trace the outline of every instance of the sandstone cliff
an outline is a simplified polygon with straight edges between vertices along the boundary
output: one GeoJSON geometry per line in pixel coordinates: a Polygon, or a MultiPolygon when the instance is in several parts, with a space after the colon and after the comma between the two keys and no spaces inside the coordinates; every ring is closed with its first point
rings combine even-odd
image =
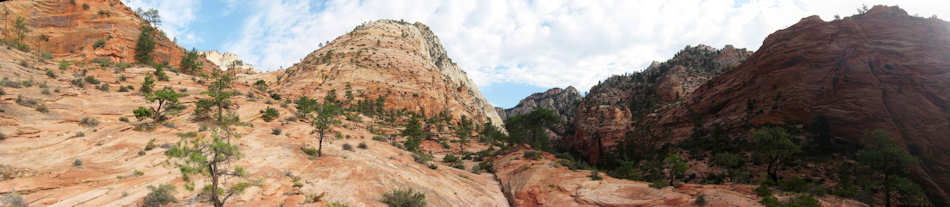
{"type": "Polygon", "coordinates": [[[926,188],[931,199],[935,200],[938,206],[946,205],[950,194],[950,140],[947,136],[950,132],[950,88],[950,23],[939,19],[914,17],[898,7],[876,6],[865,14],[827,22],[815,16],[808,17],[789,27],[769,35],[757,52],[736,69],[710,80],[686,99],[686,103],[661,114],[660,124],[674,128],[673,137],[680,140],[689,137],[695,122],[708,126],[716,124],[741,132],[743,128],[771,125],[790,125],[800,127],[804,124],[813,124],[817,117],[825,117],[832,139],[837,143],[863,143],[865,132],[878,129],[886,131],[894,142],[921,159],[921,164],[912,168],[915,180],[926,188]]]}
{"type": "Polygon", "coordinates": [[[655,62],[642,72],[614,76],[593,87],[577,108],[573,123],[575,132],[574,137],[566,141],[590,160],[595,163],[634,129],[647,116],[652,116],[656,111],[681,103],[683,99],[692,95],[697,88],[711,79],[734,68],[752,54],[744,49],[737,49],[729,45],[719,50],[703,45],[693,47],[687,47],[678,53],[671,59],[662,63],[655,62]]]}
{"type": "Polygon", "coordinates": [[[399,110],[404,109],[408,111],[432,116],[445,111],[456,124],[463,116],[479,124],[487,122],[499,127],[503,127],[503,123],[491,104],[482,96],[477,87],[458,66],[447,55],[439,40],[428,27],[420,23],[414,24],[390,20],[379,20],[358,26],[351,32],[341,36],[305,57],[303,61],[277,73],[272,80],[277,83],[275,89],[279,93],[294,97],[302,95],[313,97],[325,97],[328,91],[335,89],[339,98],[348,91],[353,94],[350,101],[373,100],[384,96],[386,109],[399,110]]]}
{"type": "Polygon", "coordinates": [[[258,72],[252,64],[243,62],[236,54],[228,52],[222,53],[213,50],[211,51],[202,51],[198,53],[212,63],[219,69],[223,71],[234,69],[249,71],[258,72]]]}

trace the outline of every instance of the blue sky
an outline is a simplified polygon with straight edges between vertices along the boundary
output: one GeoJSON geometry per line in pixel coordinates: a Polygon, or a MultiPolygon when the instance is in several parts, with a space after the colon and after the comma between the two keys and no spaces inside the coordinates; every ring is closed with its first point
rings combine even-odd
{"type": "Polygon", "coordinates": [[[131,8],[158,8],[164,24],[159,27],[184,47],[235,53],[245,61],[264,71],[276,70],[292,65],[317,48],[319,43],[331,40],[364,22],[386,18],[421,22],[429,26],[442,41],[451,58],[465,70],[492,104],[503,107],[513,107],[523,97],[549,88],[575,86],[583,93],[599,81],[613,75],[639,71],[654,61],[664,61],[687,45],[704,44],[719,48],[727,44],[755,50],[766,36],[776,30],[784,28],[809,15],[819,15],[825,20],[831,20],[834,15],[850,16],[862,5],[899,5],[911,14],[927,17],[934,15],[945,18],[950,15],[950,4],[931,0],[881,1],[851,0],[679,0],[675,1],[637,0],[567,0],[523,1],[513,0],[448,1],[423,0],[122,0],[131,8]]]}

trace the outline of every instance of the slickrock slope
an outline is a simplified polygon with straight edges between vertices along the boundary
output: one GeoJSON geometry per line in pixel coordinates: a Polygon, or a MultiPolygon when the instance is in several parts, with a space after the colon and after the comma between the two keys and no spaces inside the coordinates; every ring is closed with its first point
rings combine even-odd
{"type": "MultiPolygon", "coordinates": [[[[537,206],[592,206],[761,206],[759,197],[755,195],[754,186],[744,185],[706,185],[684,184],[677,187],[668,187],[660,189],[651,188],[649,183],[644,182],[616,179],[599,172],[603,180],[592,180],[590,170],[571,170],[558,164],[552,154],[544,153],[538,160],[532,160],[523,155],[529,150],[524,148],[496,158],[495,162],[496,174],[503,187],[511,205],[528,207],[537,206]]],[[[857,202],[829,196],[817,198],[822,206],[867,206],[857,202]]]]}
{"type": "Polygon", "coordinates": [[[463,115],[479,124],[489,122],[499,127],[503,127],[503,123],[491,104],[484,98],[475,85],[466,75],[447,55],[439,40],[428,27],[420,23],[414,24],[390,20],[380,20],[360,25],[349,33],[339,37],[324,47],[310,54],[301,62],[279,73],[275,78],[277,83],[276,92],[293,97],[304,95],[315,97],[325,97],[330,89],[335,89],[337,97],[344,98],[345,91],[351,91],[354,100],[373,100],[381,96],[385,97],[386,108],[397,110],[402,109],[431,116],[446,111],[452,120],[459,120],[463,115]]]}
{"type": "MultiPolygon", "coordinates": [[[[886,131],[894,142],[921,159],[921,163],[912,170],[917,182],[926,188],[930,198],[945,206],[950,198],[950,134],[950,39],[950,23],[938,19],[909,16],[904,10],[894,7],[876,6],[865,14],[828,22],[823,21],[816,16],[804,18],[797,24],[769,35],[759,50],[739,67],[710,81],[695,91],[686,104],[664,115],[662,125],[690,128],[692,119],[707,125],[717,123],[726,128],[775,124],[801,123],[810,124],[819,116],[826,116],[831,135],[839,143],[862,143],[866,132],[877,129],[886,131]]],[[[674,137],[686,138],[690,130],[676,130],[674,137]]]]}
{"type": "Polygon", "coordinates": [[[631,74],[614,76],[593,87],[577,108],[574,120],[575,136],[567,141],[576,149],[586,155],[588,159],[596,163],[605,153],[619,142],[638,125],[646,124],[642,120],[656,111],[680,103],[682,99],[694,94],[694,90],[711,79],[734,68],[752,54],[744,49],[737,49],[729,45],[719,50],[703,45],[693,47],[687,47],[678,53],[671,59],[662,63],[655,63],[642,72],[631,74]]]}
{"type": "MultiPolygon", "coordinates": [[[[113,62],[134,62],[135,47],[140,33],[141,27],[147,23],[119,0],[78,0],[72,1],[50,0],[13,0],[0,3],[0,20],[4,26],[3,38],[10,40],[16,38],[11,27],[18,18],[24,18],[27,27],[30,31],[25,33],[24,42],[34,50],[49,52],[54,58],[72,61],[87,61],[100,57],[106,58],[113,62]],[[96,42],[101,40],[105,43],[100,47],[95,47],[96,42]],[[43,40],[44,35],[48,38],[43,40]]],[[[155,48],[151,54],[156,62],[161,63],[166,62],[177,68],[186,51],[162,34],[158,34],[154,36],[155,48]]],[[[214,66],[203,60],[204,64],[203,71],[210,71],[214,66]]]]}
{"type": "MultiPolygon", "coordinates": [[[[0,47],[0,76],[12,81],[34,80],[32,85],[18,88],[3,87],[4,95],[0,95],[0,132],[4,135],[0,142],[0,195],[18,191],[30,206],[140,206],[149,186],[172,184],[177,187],[174,194],[182,206],[208,206],[196,200],[197,191],[187,191],[178,170],[164,154],[167,145],[179,142],[178,133],[200,131],[200,124],[191,120],[194,104],[206,87],[197,83],[193,76],[168,72],[171,80],[156,82],[156,88],[169,87],[190,95],[181,100],[186,109],[169,115],[170,119],[150,132],[133,130],[136,122],[130,111],[140,106],[154,106],[136,92],[117,92],[118,86],[132,85],[137,89],[146,74],[154,72],[153,68],[136,66],[120,71],[88,63],[84,68],[72,67],[65,71],[58,70],[56,64],[32,62],[36,57],[0,47]],[[88,84],[83,88],[68,84],[81,69],[89,69],[87,74],[111,86],[108,91],[97,90],[88,84]],[[37,105],[47,105],[49,112],[41,112],[35,109],[37,105]],[[97,120],[97,124],[82,124],[85,118],[97,120]],[[146,146],[153,138],[155,149],[145,150],[146,146]],[[52,70],[56,78],[46,76],[44,70],[52,70]],[[20,66],[21,60],[29,63],[28,67],[20,66]],[[121,117],[129,118],[129,122],[120,121],[121,117]]],[[[334,128],[342,138],[329,138],[324,147],[324,157],[311,159],[299,149],[305,146],[316,147],[316,141],[309,122],[286,120],[294,113],[265,94],[238,80],[235,88],[240,94],[255,93],[253,97],[243,95],[232,98],[236,112],[249,126],[236,128],[243,137],[234,140],[244,156],[232,165],[244,166],[248,174],[247,181],[253,184],[247,191],[227,203],[232,206],[322,206],[330,202],[339,202],[355,206],[385,206],[379,201],[383,193],[396,189],[412,188],[424,193],[430,206],[508,206],[499,186],[491,174],[475,174],[443,165],[434,170],[412,160],[408,152],[371,139],[369,126],[391,134],[398,130],[365,117],[360,122],[346,121],[334,128]],[[260,111],[267,107],[278,108],[280,119],[269,123],[262,120],[260,111]],[[369,149],[341,150],[343,144],[356,145],[364,141],[369,149]],[[306,195],[322,195],[322,202],[304,203],[306,195]],[[294,187],[294,178],[298,179],[302,187],[294,187]],[[274,135],[272,129],[281,129],[280,135],[274,135]]],[[[207,136],[207,132],[200,132],[199,136],[207,136]]],[[[204,185],[203,181],[197,183],[198,188],[204,185]]]]}
{"type": "Polygon", "coordinates": [[[551,110],[555,115],[559,117],[559,123],[549,129],[554,136],[549,138],[553,140],[559,140],[568,135],[573,126],[573,117],[575,114],[575,109],[583,98],[577,90],[573,86],[569,86],[563,89],[559,88],[553,88],[541,93],[535,93],[521,100],[518,105],[509,109],[495,108],[499,115],[504,120],[508,120],[510,117],[529,113],[539,109],[544,109],[551,110]]]}

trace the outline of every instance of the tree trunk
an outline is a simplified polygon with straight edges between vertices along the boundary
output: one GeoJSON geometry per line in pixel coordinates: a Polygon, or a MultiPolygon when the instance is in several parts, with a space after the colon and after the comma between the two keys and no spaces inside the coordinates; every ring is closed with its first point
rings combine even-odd
{"type": "Polygon", "coordinates": [[[320,134],[318,150],[318,157],[321,157],[322,155],[322,144],[324,137],[324,129],[320,129],[319,134],[320,134]]]}
{"type": "Polygon", "coordinates": [[[217,155],[216,151],[212,161],[208,163],[210,170],[210,176],[212,180],[211,190],[210,195],[211,193],[211,198],[215,207],[222,207],[223,203],[219,200],[217,193],[218,183],[218,175],[216,171],[215,164],[217,156],[217,155]]]}
{"type": "Polygon", "coordinates": [[[155,111],[154,115],[154,119],[157,121],[160,121],[161,115],[160,117],[160,112],[163,105],[164,101],[160,99],[158,102],[158,106],[155,111]]]}
{"type": "Polygon", "coordinates": [[[889,177],[887,173],[884,173],[884,190],[886,207],[891,207],[891,196],[890,187],[889,180],[888,182],[889,177]]]}

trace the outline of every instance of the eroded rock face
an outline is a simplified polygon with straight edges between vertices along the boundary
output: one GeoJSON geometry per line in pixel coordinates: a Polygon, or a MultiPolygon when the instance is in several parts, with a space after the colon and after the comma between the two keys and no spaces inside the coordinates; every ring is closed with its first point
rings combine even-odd
{"type": "MultiPolygon", "coordinates": [[[[937,206],[947,205],[950,173],[950,105],[950,23],[934,18],[913,17],[898,7],[876,6],[865,14],[826,23],[816,16],[804,18],[796,24],[769,35],[759,50],[743,64],[733,71],[714,78],[698,89],[687,99],[687,103],[664,113],[661,124],[686,129],[692,125],[689,120],[696,119],[705,124],[719,123],[726,128],[793,123],[811,124],[817,115],[826,117],[834,139],[852,143],[861,143],[867,131],[879,129],[888,133],[893,141],[921,159],[921,164],[912,170],[916,180],[926,188],[930,198],[938,201],[937,206]]],[[[690,130],[679,130],[672,136],[681,139],[689,136],[690,130]]]]}
{"type": "Polygon", "coordinates": [[[219,69],[223,71],[234,69],[249,71],[257,72],[257,71],[252,64],[243,62],[236,54],[228,52],[222,53],[216,51],[210,50],[212,51],[203,51],[199,52],[199,54],[215,65],[219,69]]]}
{"type": "Polygon", "coordinates": [[[586,155],[588,159],[596,163],[629,133],[648,116],[656,116],[655,112],[679,103],[685,98],[694,94],[694,90],[714,77],[730,71],[751,55],[751,52],[744,49],[737,49],[729,45],[719,50],[703,45],[688,47],[677,53],[672,59],[662,63],[655,62],[642,72],[631,74],[614,76],[593,87],[577,108],[573,123],[575,132],[574,137],[566,140],[570,146],[586,155]]]}
{"type": "Polygon", "coordinates": [[[444,111],[449,113],[451,119],[457,121],[463,116],[479,124],[488,122],[503,129],[503,122],[494,109],[464,72],[448,57],[439,40],[426,26],[420,23],[414,24],[390,20],[379,20],[359,26],[351,32],[339,37],[325,46],[308,55],[303,61],[279,73],[274,79],[277,84],[277,92],[293,97],[303,95],[314,97],[324,97],[330,89],[335,89],[338,97],[342,99],[345,91],[351,91],[354,100],[373,100],[381,96],[385,97],[386,109],[402,109],[431,116],[444,111]]]}
{"type": "MultiPolygon", "coordinates": [[[[38,50],[50,53],[54,58],[72,61],[88,61],[98,58],[105,58],[113,62],[124,62],[129,63],[136,62],[134,57],[136,45],[142,25],[148,24],[119,0],[57,1],[12,0],[0,3],[0,19],[11,25],[18,18],[24,18],[27,27],[30,31],[25,34],[24,42],[31,47],[32,51],[38,50]],[[101,47],[93,46],[100,40],[105,42],[101,47]],[[45,35],[46,39],[40,38],[45,35]]],[[[174,67],[178,67],[181,59],[186,51],[160,32],[152,38],[155,39],[155,48],[151,54],[155,62],[160,63],[166,62],[174,67]]],[[[203,65],[202,71],[210,71],[213,65],[202,59],[203,65]]],[[[5,33],[5,39],[13,39],[14,33],[5,33]]]]}
{"type": "Polygon", "coordinates": [[[559,117],[559,123],[549,128],[550,132],[553,136],[551,137],[552,141],[558,141],[567,136],[572,128],[573,118],[575,113],[575,109],[583,98],[577,90],[573,86],[569,86],[563,89],[559,88],[553,88],[541,93],[535,93],[523,99],[513,108],[507,109],[495,108],[499,115],[503,120],[507,120],[509,117],[526,114],[534,111],[538,109],[544,109],[551,110],[555,115],[559,117]]]}
{"type": "MultiPolygon", "coordinates": [[[[516,151],[497,157],[494,161],[496,176],[512,206],[674,206],[761,206],[754,190],[755,186],[747,185],[707,185],[683,184],[676,187],[668,187],[657,189],[649,187],[650,183],[612,178],[600,172],[601,180],[592,180],[590,170],[571,170],[558,164],[552,154],[544,153],[536,161],[523,156],[530,149],[522,148],[516,151]]],[[[859,202],[828,196],[817,198],[822,206],[867,206],[859,202]]]]}

